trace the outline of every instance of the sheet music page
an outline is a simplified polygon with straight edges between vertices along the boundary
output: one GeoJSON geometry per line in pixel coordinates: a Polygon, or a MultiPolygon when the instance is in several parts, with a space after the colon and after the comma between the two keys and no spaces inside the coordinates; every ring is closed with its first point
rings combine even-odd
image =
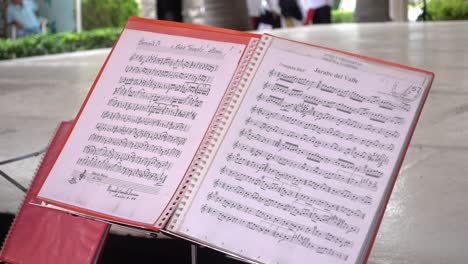
{"type": "Polygon", "coordinates": [[[239,44],[125,29],[106,66],[67,143],[39,194],[40,197],[117,217],[147,224],[153,224],[162,212],[182,178],[195,153],[237,66],[246,45],[239,44]]]}
{"type": "Polygon", "coordinates": [[[242,103],[178,231],[193,238],[255,261],[270,263],[355,263],[391,176],[396,170],[396,161],[401,157],[402,148],[430,78],[424,74],[363,60],[328,50],[274,38],[258,69],[242,103]]]}

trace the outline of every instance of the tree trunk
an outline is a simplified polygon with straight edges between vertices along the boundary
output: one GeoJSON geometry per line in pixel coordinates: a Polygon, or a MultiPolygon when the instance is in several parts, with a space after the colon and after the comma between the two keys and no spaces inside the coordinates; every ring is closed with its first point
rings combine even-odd
{"type": "Polygon", "coordinates": [[[357,0],[356,4],[355,15],[355,22],[381,22],[390,21],[389,12],[389,0],[357,0]]]}

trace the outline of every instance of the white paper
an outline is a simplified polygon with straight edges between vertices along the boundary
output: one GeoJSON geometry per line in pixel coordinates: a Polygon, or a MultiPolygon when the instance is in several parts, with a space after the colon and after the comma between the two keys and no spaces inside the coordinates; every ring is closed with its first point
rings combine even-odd
{"type": "Polygon", "coordinates": [[[335,52],[278,39],[274,39],[255,75],[244,99],[192,204],[179,228],[179,232],[214,246],[259,262],[272,263],[355,263],[370,226],[399,158],[417,110],[430,79],[422,74],[358,59],[335,52]]]}
{"type": "Polygon", "coordinates": [[[237,66],[245,45],[125,29],[89,99],[69,139],[39,194],[40,197],[140,223],[153,224],[160,215],[175,191],[194,155],[237,66]]]}

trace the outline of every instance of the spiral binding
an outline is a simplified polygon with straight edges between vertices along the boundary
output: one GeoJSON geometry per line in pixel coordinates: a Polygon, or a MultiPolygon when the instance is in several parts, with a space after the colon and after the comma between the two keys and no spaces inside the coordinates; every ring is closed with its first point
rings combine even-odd
{"type": "MultiPolygon", "coordinates": [[[[170,217],[172,210],[176,209],[168,225],[168,229],[175,232],[179,223],[180,224],[179,220],[182,216],[194,193],[197,189],[213,157],[226,130],[243,97],[256,69],[265,49],[266,45],[271,36],[263,36],[261,40],[256,39],[252,39],[244,55],[228,90],[223,99],[223,103],[218,110],[212,123],[209,128],[207,133],[184,179],[184,183],[177,192],[177,197],[171,203],[169,212],[164,212],[165,216],[170,217]]],[[[162,221],[167,220],[163,217],[162,221]]]]}

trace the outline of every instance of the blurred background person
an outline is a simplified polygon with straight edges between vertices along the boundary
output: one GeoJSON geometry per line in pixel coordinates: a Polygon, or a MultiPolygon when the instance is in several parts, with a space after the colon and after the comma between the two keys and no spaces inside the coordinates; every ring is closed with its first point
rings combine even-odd
{"type": "Polygon", "coordinates": [[[37,16],[38,7],[34,1],[28,0],[11,0],[8,6],[7,11],[7,20],[8,24],[16,26],[16,37],[22,37],[26,36],[30,34],[37,34],[41,32],[39,20],[37,16]]]}
{"type": "Polygon", "coordinates": [[[278,0],[246,0],[247,8],[251,24],[253,30],[262,30],[274,28],[281,28],[281,11],[278,0]]]}
{"type": "Polygon", "coordinates": [[[284,23],[283,24],[287,27],[303,26],[303,17],[304,10],[302,6],[302,0],[279,0],[279,6],[281,10],[281,13],[284,19],[284,23]]]}
{"type": "Polygon", "coordinates": [[[164,20],[180,22],[183,22],[182,13],[182,0],[158,0],[156,1],[157,11],[157,19],[164,20]]]}
{"type": "Polygon", "coordinates": [[[331,23],[331,9],[334,2],[333,0],[308,0],[307,5],[307,9],[308,9],[306,18],[304,22],[305,25],[311,24],[316,24],[331,23]]]}

